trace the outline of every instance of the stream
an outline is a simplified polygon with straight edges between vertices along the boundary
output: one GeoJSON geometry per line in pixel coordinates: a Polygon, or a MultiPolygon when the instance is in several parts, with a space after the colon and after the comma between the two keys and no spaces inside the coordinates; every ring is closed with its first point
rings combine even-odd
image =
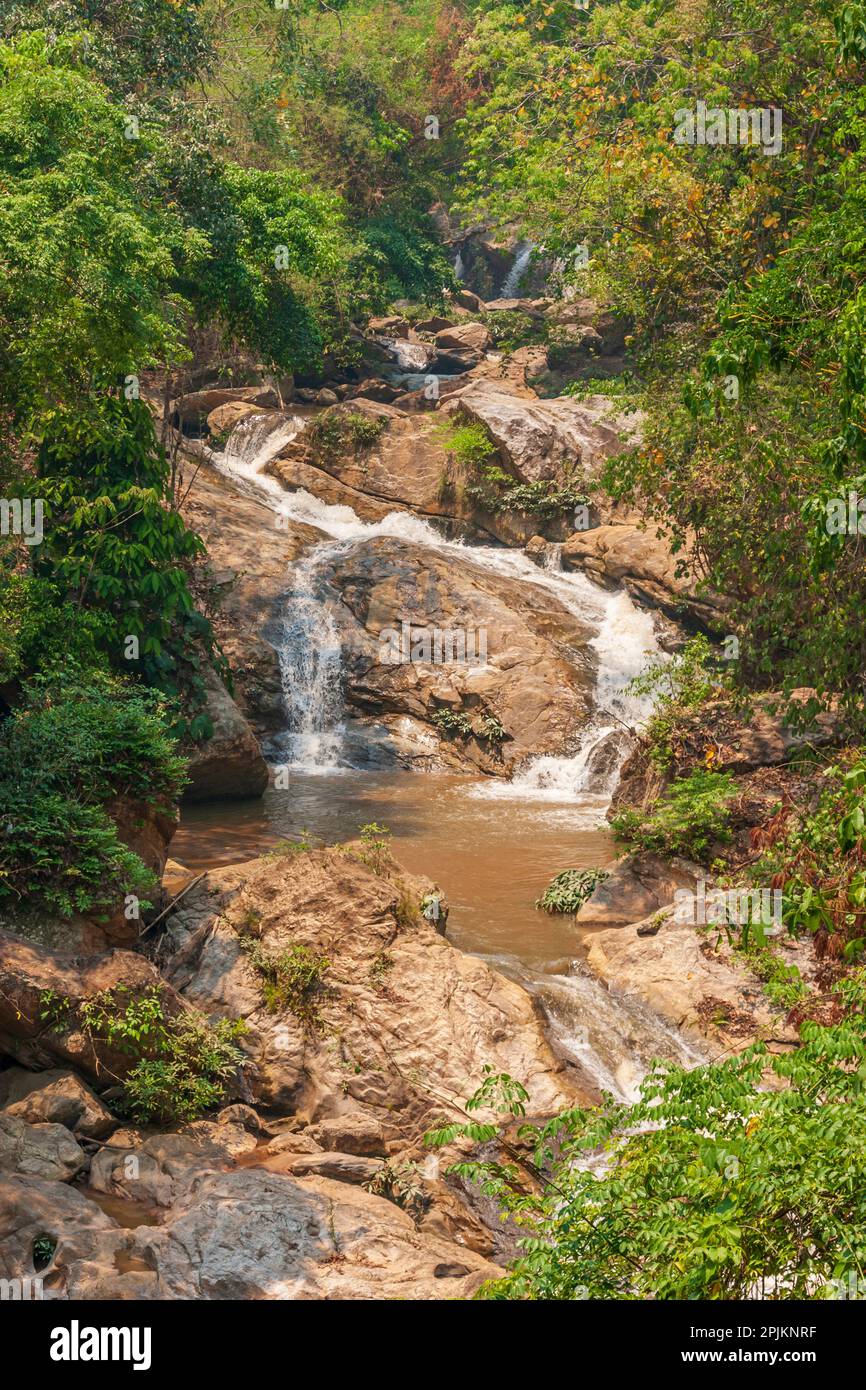
{"type": "Polygon", "coordinates": [[[185,807],[171,856],[194,870],[252,858],[280,839],[299,839],[305,831],[316,844],[354,839],[360,827],[374,821],[391,829],[395,855],[409,871],[434,878],[450,904],[448,936],[457,947],[482,957],[540,999],[553,1041],[596,1085],[624,1099],[632,1099],[649,1064],[656,1056],[693,1065],[702,1057],[639,1000],[606,989],[581,962],[581,937],[571,917],[542,913],[533,905],[551,878],[563,869],[602,866],[616,854],[603,818],[629,740],[624,736],[612,757],[596,756],[603,743],[647,716],[646,704],[624,692],[629,680],[659,653],[650,613],[635,607],[626,593],[603,591],[580,574],[538,567],[518,551],[445,540],[431,525],[411,513],[395,511],[377,523],[363,523],[348,506],[327,505],[305,491],[288,492],[263,468],[305,425],[305,415],[252,417],[235,428],[224,452],[211,454],[211,463],[241,491],[267,502],[280,526],[290,520],[312,524],[325,536],[292,566],[283,615],[269,634],[279,654],[286,696],[287,727],[264,751],[273,765],[289,768],[288,789],[272,786],[260,802],[213,802],[185,807]],[[467,557],[497,573],[553,592],[564,606],[597,630],[590,644],[597,658],[595,712],[571,754],[534,758],[510,780],[369,768],[344,720],[338,624],[316,585],[316,568],[334,554],[376,535],[467,557]]]}

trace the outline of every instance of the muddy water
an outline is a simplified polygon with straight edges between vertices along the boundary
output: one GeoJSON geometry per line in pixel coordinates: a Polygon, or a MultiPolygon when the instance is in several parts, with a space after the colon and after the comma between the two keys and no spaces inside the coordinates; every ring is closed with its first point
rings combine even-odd
{"type": "Polygon", "coordinates": [[[535,994],[546,1012],[554,1040],[600,1086],[622,1096],[633,1096],[641,1076],[655,1056],[693,1063],[700,1058],[638,1001],[607,991],[580,963],[580,942],[571,917],[538,912],[533,904],[553,876],[563,869],[599,866],[609,863],[615,851],[603,821],[604,800],[585,797],[580,805],[508,799],[496,785],[453,776],[401,773],[378,775],[348,770],[320,775],[292,771],[288,790],[270,790],[261,802],[225,802],[186,807],[170,852],[175,859],[195,870],[251,859],[280,839],[299,839],[305,829],[315,843],[335,843],[357,836],[360,827],[375,820],[391,829],[395,854],[408,870],[434,878],[450,902],[448,937],[456,946],[484,958],[535,994]]]}
{"type": "Polygon", "coordinates": [[[291,774],[287,791],[270,790],[261,803],[209,803],[184,809],[181,827],[171,846],[171,855],[193,870],[250,858],[280,838],[297,839],[305,828],[316,842],[332,843],[356,837],[360,827],[374,821],[391,829],[395,855],[409,871],[430,876],[445,893],[451,906],[448,935],[462,950],[540,970],[561,966],[575,954],[576,940],[572,919],[535,911],[533,904],[553,876],[564,868],[584,868],[608,863],[614,853],[608,832],[593,827],[603,814],[586,808],[515,802],[486,797],[484,783],[464,778],[405,773],[386,776],[348,771],[330,775],[291,774]]]}

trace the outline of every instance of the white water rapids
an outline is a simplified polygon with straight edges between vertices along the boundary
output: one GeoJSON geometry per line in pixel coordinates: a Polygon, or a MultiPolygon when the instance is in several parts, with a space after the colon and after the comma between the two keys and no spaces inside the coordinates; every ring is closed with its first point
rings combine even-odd
{"type": "MultiPolygon", "coordinates": [[[[262,470],[305,427],[303,416],[251,416],[234,429],[224,453],[212,453],[211,462],[242,491],[268,504],[279,527],[291,521],[309,524],[328,537],[311,548],[294,567],[278,644],[290,723],[275,749],[303,777],[346,773],[340,645],[333,613],[317,586],[317,571],[336,550],[377,537],[389,537],[468,559],[490,571],[552,592],[568,610],[598,630],[591,643],[597,659],[595,714],[572,753],[534,758],[509,782],[488,778],[473,784],[467,794],[483,801],[519,803],[521,810],[536,803],[540,836],[553,818],[567,817],[569,826],[592,828],[602,819],[623,753],[608,761],[600,778],[592,756],[609,734],[636,725],[648,712],[644,703],[625,693],[626,684],[659,652],[650,615],[633,604],[626,593],[603,591],[580,574],[538,567],[521,552],[446,540],[429,524],[412,513],[397,510],[375,524],[362,522],[350,507],[326,504],[305,490],[289,492],[262,470]]],[[[633,1098],[652,1057],[664,1057],[690,1066],[704,1059],[640,1001],[606,989],[575,960],[568,973],[539,971],[509,955],[487,956],[494,966],[512,975],[540,999],[557,1043],[598,1086],[624,1099],[633,1098]]]]}

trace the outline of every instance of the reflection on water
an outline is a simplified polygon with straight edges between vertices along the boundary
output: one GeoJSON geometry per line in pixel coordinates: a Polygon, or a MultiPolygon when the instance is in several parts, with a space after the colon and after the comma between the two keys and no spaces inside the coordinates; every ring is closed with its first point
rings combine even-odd
{"type": "Polygon", "coordinates": [[[171,845],[172,857],[195,870],[253,858],[282,838],[297,840],[306,829],[315,843],[335,843],[356,837],[360,827],[375,820],[391,829],[395,854],[408,871],[433,878],[450,901],[448,937],[456,946],[480,956],[521,983],[541,1001],[557,1044],[602,1088],[629,1099],[655,1056],[691,1064],[703,1059],[639,1001],[610,992],[578,964],[578,936],[572,918],[539,912],[532,906],[552,877],[564,869],[606,865],[616,854],[609,832],[603,826],[604,801],[586,797],[583,804],[521,801],[481,797],[477,780],[446,775],[361,773],[344,769],[330,776],[292,773],[288,791],[269,790],[261,802],[222,802],[184,808],[180,830],[171,845]]]}

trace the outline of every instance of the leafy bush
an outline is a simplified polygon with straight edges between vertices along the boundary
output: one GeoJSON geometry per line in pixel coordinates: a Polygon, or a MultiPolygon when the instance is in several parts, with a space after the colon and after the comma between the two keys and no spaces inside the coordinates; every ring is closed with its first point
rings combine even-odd
{"type": "Polygon", "coordinates": [[[662,772],[669,767],[673,756],[673,746],[679,721],[684,711],[699,708],[715,694],[721,694],[729,687],[730,679],[727,674],[720,674],[713,669],[713,649],[705,636],[694,636],[672,659],[655,662],[641,675],[629,682],[628,693],[637,696],[649,696],[653,702],[653,712],[647,726],[651,760],[662,772]]]}
{"type": "Polygon", "coordinates": [[[378,441],[388,424],[387,416],[371,416],[359,411],[351,411],[343,413],[324,413],[316,418],[307,429],[307,437],[312,447],[327,458],[335,458],[345,453],[352,453],[370,447],[378,441]]]}
{"type": "Polygon", "coordinates": [[[147,896],[156,886],[155,877],[121,841],[105,807],[117,797],[170,808],[183,787],[185,767],[167,731],[164,707],[155,696],[104,673],[76,671],[73,666],[62,683],[55,674],[34,679],[26,689],[24,701],[0,727],[0,824],[0,903],[47,908],[64,916],[118,906],[125,894],[134,893],[147,906],[147,896]]]}
{"type": "Polygon", "coordinates": [[[727,843],[731,837],[729,823],[731,811],[730,804],[738,794],[737,782],[730,774],[698,771],[688,777],[679,779],[672,784],[646,815],[630,808],[615,816],[611,823],[615,836],[631,850],[645,850],[667,855],[682,855],[704,863],[714,843],[727,843]]]}
{"type": "Polygon", "coordinates": [[[551,913],[576,913],[597,887],[609,876],[604,870],[598,869],[579,870],[567,869],[555,876],[535,904],[536,908],[551,913]]]}
{"type": "Polygon", "coordinates": [[[198,1011],[189,1009],[175,1015],[166,1011],[164,987],[156,984],[137,994],[124,985],[102,992],[72,1010],[67,1001],[48,990],[41,995],[41,1015],[51,1027],[76,1027],[94,1043],[101,1041],[136,1059],[121,1081],[122,1093],[117,1108],[136,1123],[166,1124],[192,1121],[224,1101],[228,1083],[246,1060],[236,1041],[248,1031],[243,1021],[222,1019],[212,1024],[198,1011]]]}
{"type": "MultiPolygon", "coordinates": [[[[659,1063],[642,1083],[638,1103],[620,1104],[607,1097],[600,1108],[569,1110],[542,1127],[521,1126],[521,1148],[506,1147],[506,1159],[459,1163],[452,1171],[481,1185],[524,1230],[523,1253],[504,1278],[484,1287],[479,1296],[494,1299],[821,1299],[839,1297],[851,1278],[861,1280],[866,1240],[866,974],[860,970],[834,992],[847,1015],[832,1027],[804,1021],[798,1051],[773,1056],[762,1042],[734,1058],[688,1070],[659,1063]],[[767,1089],[762,1080],[767,1068],[781,1084],[767,1089]],[[605,1163],[587,1162],[601,1150],[605,1163]]],[[[525,1114],[527,1092],[511,1078],[489,1074],[466,1110],[495,1109],[510,1121],[525,1114]]],[[[428,1142],[439,1145],[464,1137],[480,1143],[496,1140],[499,1125],[470,1120],[428,1134],[428,1142]]]]}

